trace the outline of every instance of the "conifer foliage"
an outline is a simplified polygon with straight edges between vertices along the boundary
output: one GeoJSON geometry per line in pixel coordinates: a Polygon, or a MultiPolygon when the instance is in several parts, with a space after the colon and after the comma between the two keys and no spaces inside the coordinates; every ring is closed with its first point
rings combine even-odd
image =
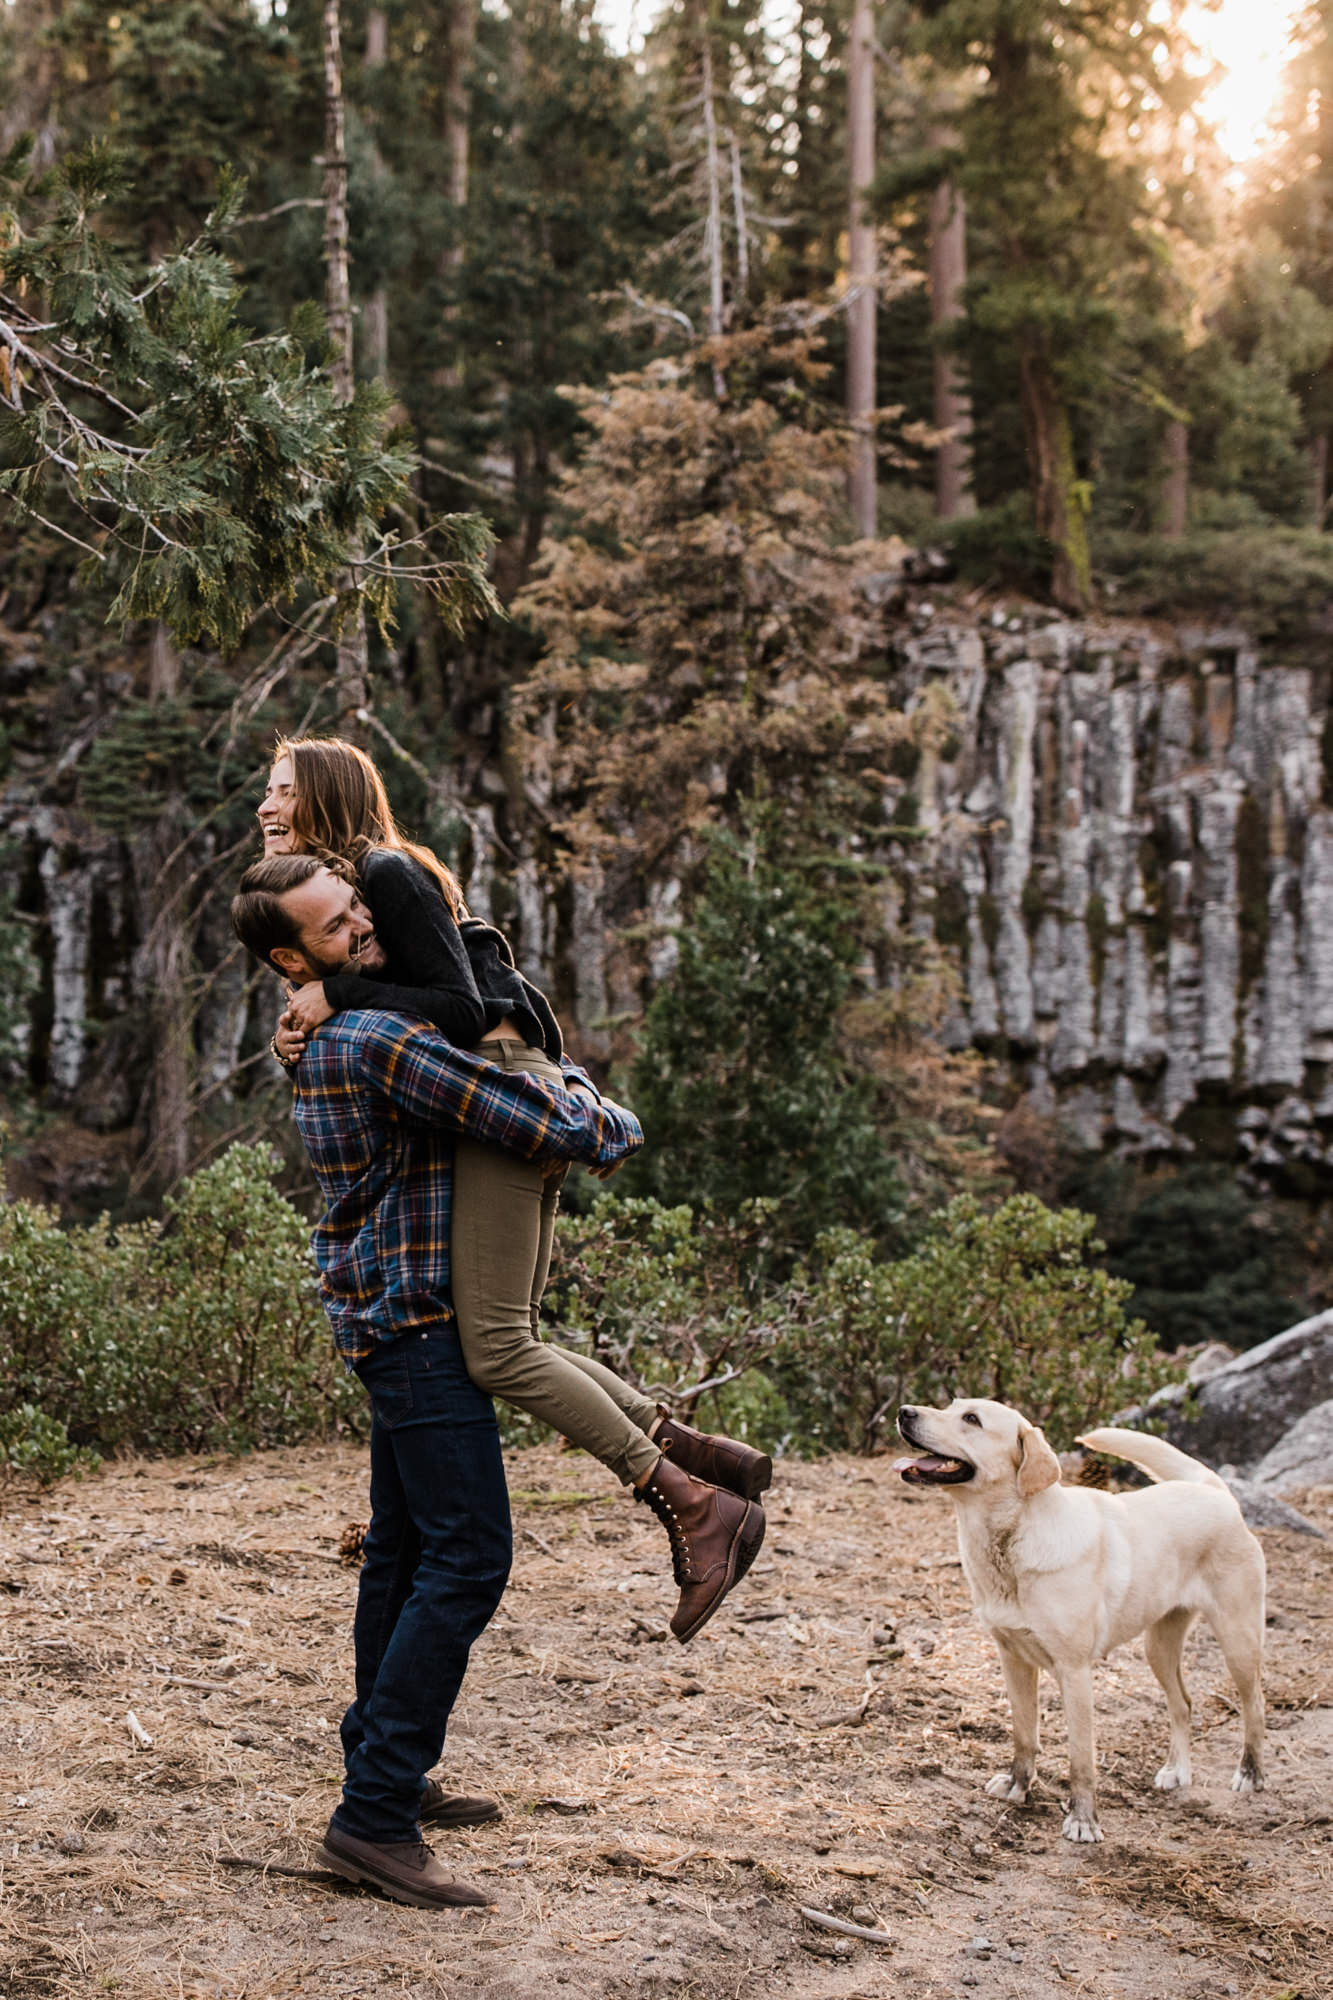
{"type": "Polygon", "coordinates": [[[567,806],[558,835],[577,850],[620,855],[650,869],[706,825],[725,821],[739,798],[777,797],[805,837],[840,838],[883,817],[883,761],[906,728],[886,689],[883,622],[875,584],[902,561],[902,544],[844,542],[846,433],[822,415],[815,394],[827,370],[808,337],[759,327],[618,379],[608,394],[579,398],[592,438],[560,497],[579,530],[547,544],[535,580],[515,607],[542,630],[543,655],[519,693],[526,759],[539,792],[552,787],[567,806]],[[715,370],[729,382],[725,401],[711,394],[715,370]]]}
{"type": "Polygon", "coordinates": [[[845,907],[811,858],[802,870],[771,856],[759,830],[739,842],[726,835],[715,838],[672,981],[657,994],[647,1014],[632,1084],[649,1143],[638,1179],[666,1202],[713,1200],[722,1214],[735,1214],[746,1200],[767,1199],[776,1205],[792,1242],[810,1243],[821,1229],[849,1223],[885,1242],[901,1220],[902,1186],[875,1120],[873,1094],[841,1058],[838,1015],[851,990],[856,941],[847,928],[845,907]]]}
{"type": "Polygon", "coordinates": [[[123,163],[99,145],[62,163],[48,195],[25,184],[27,147],[20,145],[3,166],[3,247],[0,254],[0,387],[4,404],[0,490],[84,551],[91,571],[104,570],[115,586],[113,617],[162,619],[181,640],[211,639],[232,649],[262,606],[290,601],[302,587],[324,592],[360,546],[343,612],[362,601],[383,628],[392,622],[398,549],[412,543],[412,567],[453,616],[491,603],[482,563],[489,537],[481,521],[453,516],[431,549],[382,517],[406,499],[411,459],[387,430],[384,395],[367,384],[344,406],[334,396],[318,320],[307,311],[280,333],[256,334],[241,316],[239,288],[220,242],[239,211],[242,187],[224,178],[220,200],[197,239],[144,270],[98,228],[101,211],[126,185],[123,163]]]}

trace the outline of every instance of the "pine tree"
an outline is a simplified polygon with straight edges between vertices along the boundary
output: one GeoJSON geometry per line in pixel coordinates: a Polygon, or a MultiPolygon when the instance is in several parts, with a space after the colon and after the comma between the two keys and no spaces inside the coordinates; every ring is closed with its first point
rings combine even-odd
{"type": "Polygon", "coordinates": [[[1131,313],[1162,309],[1159,209],[1124,138],[1165,103],[1182,110],[1191,86],[1168,28],[1157,22],[1146,0],[1092,0],[1079,12],[1031,0],[922,0],[922,42],[927,51],[952,72],[980,62],[985,84],[960,110],[957,182],[967,206],[975,258],[968,293],[968,348],[979,405],[990,388],[1001,407],[1018,402],[1035,529],[1051,550],[1051,592],[1059,603],[1076,608],[1087,603],[1091,582],[1087,527],[1090,489],[1080,452],[1079,423],[1124,373],[1124,333],[1131,313]]]}
{"type": "MultiPolygon", "coordinates": [[[[23,157],[8,162],[4,185],[11,198],[7,245],[0,253],[0,331],[8,356],[0,491],[78,546],[116,588],[113,617],[163,619],[180,639],[207,637],[233,648],[264,605],[291,602],[301,590],[327,591],[358,543],[369,551],[345,596],[344,612],[363,602],[383,626],[392,620],[397,582],[393,559],[399,536],[380,517],[404,492],[411,461],[385,433],[383,395],[370,388],[341,404],[320,361],[321,330],[308,315],[283,334],[254,337],[241,318],[237,283],[219,245],[240,204],[240,189],[228,186],[200,238],[145,271],[104,239],[96,225],[105,202],[126,189],[123,165],[96,147],[64,164],[49,203],[23,190],[23,157]]],[[[489,605],[483,524],[462,517],[446,524],[444,552],[414,566],[454,616],[489,605]]]]}
{"type": "Polygon", "coordinates": [[[871,579],[901,558],[901,545],[848,544],[845,506],[846,430],[828,422],[819,394],[826,368],[807,337],[780,338],[764,324],[680,360],[662,361],[579,398],[592,437],[560,490],[569,531],[546,544],[532,583],[514,607],[541,631],[541,657],[517,693],[524,763],[569,856],[612,861],[634,878],[659,872],[708,825],[726,822],[746,798],[772,798],[800,844],[844,846],[859,833],[885,825],[885,763],[904,731],[881,672],[882,620],[871,579]],[[720,404],[711,392],[714,365],[726,372],[730,394],[720,404]]]}
{"type": "MultiPolygon", "coordinates": [[[[440,146],[459,131],[453,86],[434,60],[446,29],[439,17],[430,44],[386,68],[378,123],[388,171],[413,190],[409,234],[392,298],[391,374],[426,457],[425,490],[439,504],[486,507],[502,536],[496,583],[505,599],[526,574],[545,529],[556,482],[580,427],[564,386],[598,381],[642,352],[620,329],[617,296],[656,233],[646,190],[662,159],[651,110],[634,102],[630,67],[609,50],[585,0],[528,0],[505,14],[481,12],[468,90],[472,110],[465,210],[455,208],[441,179],[440,146]]],[[[438,4],[413,8],[420,40],[428,17],[446,13],[438,4]]]]}
{"type": "MultiPolygon", "coordinates": [[[[1283,100],[1277,121],[1280,141],[1272,157],[1264,162],[1264,180],[1252,206],[1255,216],[1274,231],[1282,244],[1289,276],[1324,306],[1333,308],[1333,4],[1328,0],[1311,0],[1297,19],[1293,36],[1294,52],[1286,74],[1283,100]]],[[[1326,351],[1321,358],[1307,356],[1292,385],[1302,404],[1310,468],[1310,514],[1316,526],[1327,527],[1329,484],[1329,441],[1333,428],[1333,355],[1326,351]]]]}
{"type": "Polygon", "coordinates": [[[856,936],[834,882],[774,860],[753,832],[745,841],[716,838],[679,942],[679,962],[646,1013],[632,1075],[633,1095],[648,1141],[636,1181],[666,1202],[712,1202],[729,1217],[746,1201],[762,1197],[779,1205],[783,1241],[794,1247],[810,1244],[822,1229],[838,1226],[862,1227],[883,1244],[901,1220],[902,1184],[873,1118],[873,1098],[838,1050],[838,1017],[851,989],[856,936]]]}

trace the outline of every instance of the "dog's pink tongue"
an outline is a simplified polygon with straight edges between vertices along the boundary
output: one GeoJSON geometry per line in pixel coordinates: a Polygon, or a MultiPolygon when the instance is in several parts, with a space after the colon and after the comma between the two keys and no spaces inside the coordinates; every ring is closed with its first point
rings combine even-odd
{"type": "Polygon", "coordinates": [[[959,1466],[959,1461],[931,1454],[896,1460],[893,1469],[900,1472],[905,1481],[919,1483],[942,1473],[955,1470],[959,1466]]]}

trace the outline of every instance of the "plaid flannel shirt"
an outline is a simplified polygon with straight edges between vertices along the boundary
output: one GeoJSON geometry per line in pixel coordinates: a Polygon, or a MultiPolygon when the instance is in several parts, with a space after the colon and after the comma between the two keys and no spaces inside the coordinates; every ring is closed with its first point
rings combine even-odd
{"type": "Polygon", "coordinates": [[[565,1061],[565,1074],[587,1088],[561,1091],[526,1073],[503,1070],[449,1044],[429,1024],[385,1011],[339,1013],[316,1032],[295,1071],[294,1115],[327,1205],[312,1241],[335,1342],[348,1366],[409,1329],[451,1321],[450,1245],[454,1143],[459,1135],[496,1145],[527,1159],[609,1166],[629,1156],[642,1145],[642,1132],[632,1113],[601,1099],[585,1073],[565,1061]]]}

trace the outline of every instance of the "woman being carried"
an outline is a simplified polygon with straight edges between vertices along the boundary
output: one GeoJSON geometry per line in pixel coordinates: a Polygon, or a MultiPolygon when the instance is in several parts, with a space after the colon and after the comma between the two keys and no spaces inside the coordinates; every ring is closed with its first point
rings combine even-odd
{"type": "MultiPolygon", "coordinates": [[[[652,1508],[669,1533],[680,1598],[670,1628],[682,1643],[693,1636],[752,1563],[764,1536],[764,1514],[756,1498],[771,1482],[771,1459],[739,1441],[707,1435],[676,1421],[595,1360],[540,1339],[538,1311],[549,1268],[560,1178],[497,1148],[459,1140],[454,1163],[451,1286],[460,1342],[469,1373],[477,1386],[537,1418],[597,1457],[652,1508]]],[[[338,739],[281,740],[258,815],[267,853],[312,853],[342,872],[351,868],[388,964],[380,977],[345,972],[292,989],[273,1047],[280,1060],[295,1068],[306,1038],[340,1010],[375,1008],[422,1016],[457,1046],[506,1069],[527,1071],[560,1088],[592,1088],[564,1057],[560,1028],[545,996],[519,973],[503,933],[468,916],[457,881],[430,850],[405,841],[394,820],[379,770],[362,750],[338,739]]]]}

